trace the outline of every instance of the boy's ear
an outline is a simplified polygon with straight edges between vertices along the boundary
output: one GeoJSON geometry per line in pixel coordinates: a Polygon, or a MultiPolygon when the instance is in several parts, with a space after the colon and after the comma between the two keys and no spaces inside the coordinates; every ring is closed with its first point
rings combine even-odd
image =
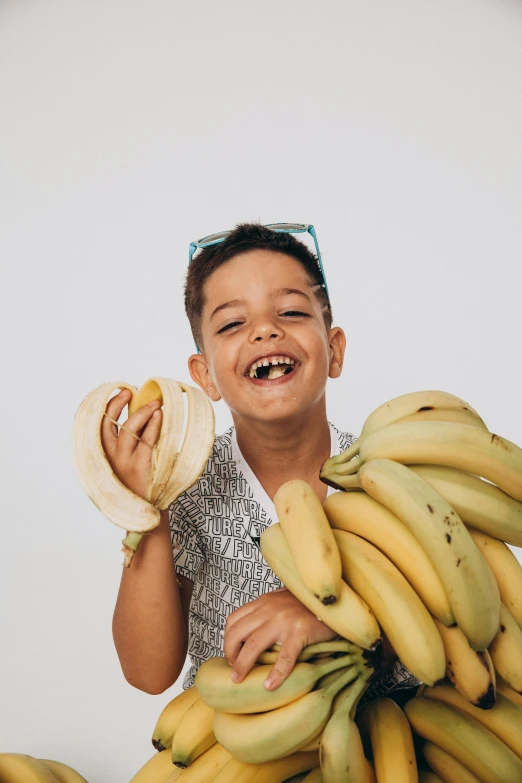
{"type": "Polygon", "coordinates": [[[203,354],[194,354],[189,357],[188,364],[189,371],[192,379],[207,395],[212,401],[216,402],[220,400],[221,396],[216,387],[211,376],[206,359],[203,354]]]}
{"type": "Polygon", "coordinates": [[[346,337],[344,331],[339,327],[335,327],[330,330],[329,337],[330,355],[329,378],[338,378],[341,374],[343,365],[345,348],[346,346],[346,337]]]}

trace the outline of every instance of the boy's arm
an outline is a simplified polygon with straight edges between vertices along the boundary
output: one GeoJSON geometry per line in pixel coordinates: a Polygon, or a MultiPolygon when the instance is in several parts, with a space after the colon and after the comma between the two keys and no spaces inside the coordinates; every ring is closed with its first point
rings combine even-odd
{"type": "Polygon", "coordinates": [[[131,685],[150,694],[159,694],[171,686],[178,678],[186,659],[188,639],[188,614],[193,585],[191,581],[181,576],[176,577],[170,534],[168,512],[163,510],[159,527],[144,536],[129,568],[123,569],[122,577],[113,619],[113,638],[124,676],[131,685]]]}

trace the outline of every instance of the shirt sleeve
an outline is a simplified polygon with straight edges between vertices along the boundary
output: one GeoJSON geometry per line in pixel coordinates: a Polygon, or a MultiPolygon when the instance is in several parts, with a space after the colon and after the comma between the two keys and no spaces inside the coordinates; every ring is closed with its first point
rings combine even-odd
{"type": "Polygon", "coordinates": [[[169,508],[169,516],[171,537],[176,573],[194,582],[203,564],[204,556],[197,531],[191,523],[186,513],[175,500],[169,508]]]}

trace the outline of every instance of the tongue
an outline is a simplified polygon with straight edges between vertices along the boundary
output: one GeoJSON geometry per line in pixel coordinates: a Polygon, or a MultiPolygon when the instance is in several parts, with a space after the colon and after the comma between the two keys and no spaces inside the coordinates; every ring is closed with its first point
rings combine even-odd
{"type": "Polygon", "coordinates": [[[271,366],[268,374],[267,379],[271,380],[282,376],[286,373],[283,367],[275,365],[276,366],[271,366]]]}

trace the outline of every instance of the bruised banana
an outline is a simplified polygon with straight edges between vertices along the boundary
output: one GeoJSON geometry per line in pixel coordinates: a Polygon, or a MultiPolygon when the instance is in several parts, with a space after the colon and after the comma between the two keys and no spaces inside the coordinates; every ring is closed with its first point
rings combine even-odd
{"type": "Polygon", "coordinates": [[[444,587],[456,621],[473,648],[479,650],[485,650],[497,632],[499,620],[500,602],[498,587],[490,568],[468,532],[464,524],[446,500],[423,479],[406,466],[389,459],[374,459],[363,465],[358,474],[361,485],[370,495],[398,516],[415,536],[431,560],[444,587]]]}
{"type": "Polygon", "coordinates": [[[436,465],[420,465],[416,464],[409,467],[423,478],[446,499],[465,523],[512,545],[522,547],[522,502],[515,500],[496,486],[477,476],[455,468],[436,465]]]}
{"type": "Polygon", "coordinates": [[[162,711],[157,721],[152,738],[152,743],[156,750],[160,751],[171,747],[174,735],[188,709],[200,698],[200,694],[194,686],[183,691],[168,703],[162,711]]]}
{"type": "Polygon", "coordinates": [[[380,641],[380,631],[376,618],[361,597],[343,581],[339,598],[334,604],[324,605],[307,589],[301,580],[295,567],[288,543],[279,523],[274,523],[263,532],[260,539],[260,546],[263,557],[274,572],[291,593],[307,608],[338,634],[344,638],[367,650],[375,649],[380,641]]]}
{"type": "Polygon", "coordinates": [[[310,485],[301,480],[294,480],[285,483],[277,490],[273,500],[279,521],[290,549],[295,567],[304,585],[324,604],[334,604],[339,598],[342,580],[340,559],[330,526],[319,498],[310,485]]]}
{"type": "Polygon", "coordinates": [[[381,698],[369,702],[362,712],[359,720],[365,727],[369,735],[377,780],[381,783],[393,783],[397,781],[404,783],[417,783],[418,777],[416,758],[411,729],[408,721],[403,711],[391,698],[381,698]]]}
{"type": "Polygon", "coordinates": [[[478,652],[471,648],[465,636],[458,626],[447,628],[435,618],[436,624],[443,642],[446,659],[446,673],[449,678],[459,693],[472,704],[483,709],[489,709],[495,702],[495,671],[488,651],[478,652]]]}
{"type": "Polygon", "coordinates": [[[360,437],[361,438],[373,432],[398,421],[453,421],[470,424],[487,429],[485,424],[479,415],[470,405],[460,398],[445,392],[433,390],[405,393],[382,404],[371,413],[364,422],[360,437]]]}
{"type": "Polygon", "coordinates": [[[226,658],[222,657],[211,658],[204,662],[196,673],[195,686],[204,702],[211,708],[229,713],[244,714],[258,713],[276,709],[292,702],[310,692],[319,679],[331,672],[355,666],[356,677],[364,665],[362,659],[354,655],[347,655],[331,660],[326,660],[319,663],[298,662],[282,684],[274,690],[266,690],[264,683],[271,669],[271,665],[259,665],[250,670],[244,679],[238,683],[233,682],[230,676],[232,669],[226,658]]]}
{"type": "Polygon", "coordinates": [[[469,532],[478,547],[491,568],[498,584],[501,600],[516,620],[517,624],[522,628],[522,566],[515,555],[505,543],[479,530],[469,527],[469,532]]]}
{"type": "Polygon", "coordinates": [[[47,765],[42,761],[27,754],[9,753],[0,753],[0,780],[3,783],[60,783],[59,779],[47,765]]]}
{"type": "Polygon", "coordinates": [[[359,730],[354,720],[354,714],[361,691],[356,691],[357,682],[339,694],[344,697],[339,707],[334,710],[323,731],[320,747],[320,761],[323,783],[373,783],[374,779],[373,769],[365,756],[359,730]]]}
{"type": "Polygon", "coordinates": [[[343,477],[356,473],[362,465],[370,460],[386,458],[405,464],[433,464],[457,468],[481,476],[495,484],[516,500],[522,501],[522,449],[508,440],[479,427],[451,422],[410,421],[395,423],[374,432],[356,441],[358,456],[354,458],[350,447],[342,453],[329,458],[321,468],[321,478],[339,489],[343,488],[343,477]]]}
{"type": "Polygon", "coordinates": [[[518,693],[522,693],[522,631],[505,605],[501,603],[500,622],[498,632],[489,647],[489,652],[495,669],[509,686],[518,693]]]}
{"type": "Polygon", "coordinates": [[[208,706],[200,697],[187,711],[184,715],[181,723],[174,735],[172,746],[172,762],[177,766],[183,768],[190,766],[194,760],[211,747],[216,741],[213,730],[214,709],[208,706]]]}
{"type": "Polygon", "coordinates": [[[324,509],[332,528],[354,533],[367,540],[381,550],[400,570],[415,590],[429,611],[443,623],[448,626],[453,625],[455,621],[446,593],[430,559],[423,548],[412,533],[397,516],[365,492],[350,493],[336,492],[329,496],[324,503],[324,509]]]}
{"type": "Polygon", "coordinates": [[[324,689],[312,691],[288,704],[268,712],[253,714],[234,714],[217,711],[214,718],[214,732],[217,739],[236,759],[248,763],[261,763],[272,761],[295,752],[305,745],[319,733],[325,725],[330,715],[333,699],[339,691],[351,682],[357,680],[357,687],[362,693],[367,687],[367,680],[359,676],[356,669],[352,667],[336,682],[324,689]]]}
{"type": "Polygon", "coordinates": [[[344,579],[361,595],[371,608],[397,655],[414,676],[425,683],[433,684],[445,676],[445,656],[442,641],[433,619],[414,590],[401,573],[386,556],[370,543],[354,534],[335,529],[334,534],[341,555],[344,579]]]}
{"type": "MultiPolygon", "coordinates": [[[[206,395],[199,389],[167,378],[153,377],[146,382],[141,390],[124,382],[103,383],[84,398],[75,414],[72,439],[73,459],[82,488],[104,516],[116,525],[130,532],[124,541],[125,565],[129,565],[142,534],[157,527],[160,521],[160,511],[165,509],[200,477],[212,448],[214,436],[214,416],[212,407],[206,395]],[[163,404],[163,419],[159,440],[153,448],[153,466],[145,498],[138,496],[121,483],[112,470],[103,448],[101,437],[101,424],[108,402],[114,391],[128,389],[143,404],[142,400],[158,399],[163,404]],[[187,398],[188,407],[185,427],[184,392],[187,398]],[[185,437],[180,443],[185,428],[185,437]]],[[[129,410],[133,410],[132,398],[129,410]]]]}
{"type": "Polygon", "coordinates": [[[443,684],[430,688],[425,688],[422,693],[424,697],[451,705],[461,712],[474,718],[487,728],[507,745],[518,757],[522,759],[522,709],[511,701],[501,693],[497,693],[496,703],[489,709],[481,709],[472,705],[450,685],[443,684]]]}
{"type": "Polygon", "coordinates": [[[426,742],[423,748],[423,753],[427,762],[434,772],[439,773],[442,777],[444,783],[481,783],[481,780],[463,765],[455,758],[438,746],[430,742],[426,742]]]}
{"type": "Polygon", "coordinates": [[[475,719],[458,711],[449,705],[419,696],[406,703],[404,710],[415,733],[440,747],[455,758],[478,777],[481,783],[518,783],[522,780],[522,761],[495,735],[475,719]]]}
{"type": "Polygon", "coordinates": [[[212,779],[212,783],[282,783],[292,776],[301,772],[309,770],[318,763],[318,752],[309,753],[300,751],[274,761],[261,764],[245,763],[233,758],[221,770],[217,777],[212,779]]]}

